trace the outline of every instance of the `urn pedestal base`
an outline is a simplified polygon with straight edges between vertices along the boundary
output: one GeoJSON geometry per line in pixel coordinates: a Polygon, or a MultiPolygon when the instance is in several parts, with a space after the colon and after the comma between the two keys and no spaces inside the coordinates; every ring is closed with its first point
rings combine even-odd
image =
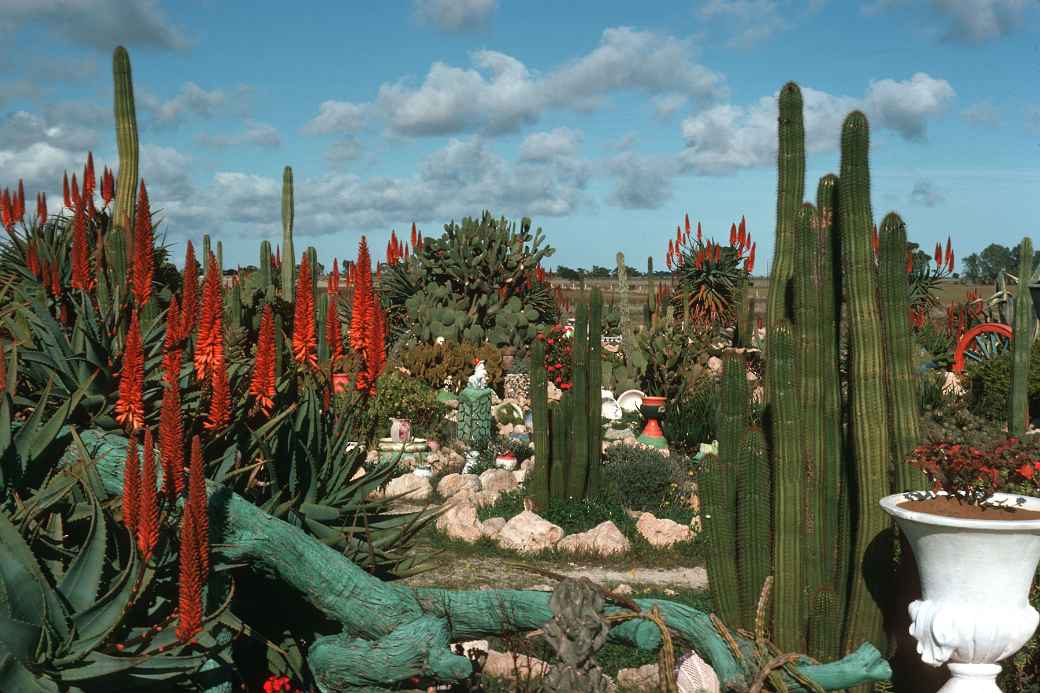
{"type": "Polygon", "coordinates": [[[949,662],[947,666],[951,675],[950,679],[937,693],[1002,693],[995,681],[1001,670],[1001,665],[980,663],[976,664],[949,662]]]}

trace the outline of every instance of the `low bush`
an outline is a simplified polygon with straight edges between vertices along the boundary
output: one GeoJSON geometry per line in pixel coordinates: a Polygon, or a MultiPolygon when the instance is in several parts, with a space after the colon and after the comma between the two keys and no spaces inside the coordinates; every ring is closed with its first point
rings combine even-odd
{"type": "MultiPolygon", "coordinates": [[[[1005,352],[984,361],[973,364],[967,370],[968,406],[975,414],[992,419],[1006,419],[1009,394],[1012,354],[1005,352]]],[[[1028,389],[1030,416],[1034,417],[1040,414],[1040,347],[1034,346],[1031,353],[1028,389]]]]}
{"type": "Polygon", "coordinates": [[[668,402],[664,416],[661,421],[664,433],[671,449],[694,454],[702,443],[709,443],[715,439],[718,413],[719,399],[718,381],[713,377],[706,377],[701,379],[691,388],[668,402]]]}
{"type": "Polygon", "coordinates": [[[447,407],[437,399],[435,390],[419,380],[405,375],[394,369],[389,369],[377,380],[377,391],[375,397],[371,399],[365,413],[368,430],[372,431],[373,437],[382,437],[388,435],[391,418],[406,418],[412,423],[413,435],[429,437],[442,431],[447,407]]]}
{"type": "Polygon", "coordinates": [[[504,370],[500,349],[490,344],[477,345],[466,343],[445,342],[441,344],[418,344],[403,348],[398,355],[399,364],[408,370],[413,376],[435,390],[443,388],[450,382],[448,389],[456,393],[460,392],[473,372],[476,360],[484,360],[488,376],[488,386],[501,393],[504,370]]]}
{"type": "Polygon", "coordinates": [[[690,458],[680,455],[666,456],[655,450],[625,445],[615,445],[607,449],[603,469],[604,475],[603,496],[611,502],[632,510],[650,512],[657,516],[685,523],[691,521],[693,513],[689,501],[694,471],[690,458]]]}

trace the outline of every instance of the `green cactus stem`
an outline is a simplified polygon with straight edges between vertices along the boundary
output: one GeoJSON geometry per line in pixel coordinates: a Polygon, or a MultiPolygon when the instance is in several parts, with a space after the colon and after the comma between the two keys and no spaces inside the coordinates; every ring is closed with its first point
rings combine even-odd
{"type": "Polygon", "coordinates": [[[130,60],[125,48],[119,45],[113,53],[114,112],[118,161],[118,169],[113,210],[114,228],[123,229],[127,234],[127,253],[133,254],[132,237],[134,206],[137,188],[139,157],[139,144],[130,60]]]}
{"type": "Polygon", "coordinates": [[[740,624],[748,631],[754,631],[758,600],[767,578],[772,574],[773,566],[772,527],[772,506],[770,469],[765,437],[761,429],[754,427],[745,432],[742,462],[736,470],[738,509],[736,520],[740,613],[740,624]]]}
{"type": "Polygon", "coordinates": [[[1029,282],[1032,275],[1033,248],[1031,238],[1025,237],[1021,243],[1019,251],[1020,258],[1018,287],[1014,296],[1014,308],[1012,317],[1013,339],[1013,358],[1009,402],[1008,431],[1011,436],[1023,436],[1029,424],[1028,397],[1028,382],[1030,359],[1034,331],[1033,326],[1034,317],[1031,294],[1029,290],[1029,282]]]}
{"type": "Polygon", "coordinates": [[[534,447],[535,464],[529,489],[536,506],[541,509],[548,507],[550,496],[550,463],[549,412],[547,390],[547,377],[545,363],[545,344],[543,338],[537,338],[532,345],[530,356],[530,392],[532,412],[532,436],[534,447]]]}
{"type": "Polygon", "coordinates": [[[587,485],[589,465],[589,422],[586,413],[588,409],[588,345],[589,341],[588,322],[588,306],[584,303],[579,303],[576,307],[576,316],[572,349],[573,359],[573,375],[571,392],[564,396],[573,400],[571,424],[568,434],[571,440],[572,458],[567,477],[567,493],[570,498],[584,498],[587,485]]]}
{"type": "Polygon", "coordinates": [[[285,166],[283,174],[281,209],[283,232],[282,241],[281,292],[284,300],[291,303],[293,299],[295,270],[295,259],[293,243],[294,204],[293,189],[293,175],[291,167],[285,166]]]}
{"type": "Polygon", "coordinates": [[[260,248],[259,271],[261,279],[261,286],[265,288],[269,287],[272,283],[272,253],[270,241],[265,240],[261,242],[260,248]]]}
{"type": "Polygon", "coordinates": [[[587,404],[589,467],[586,493],[588,497],[594,497],[600,489],[602,478],[602,418],[602,322],[603,300],[602,293],[598,288],[594,288],[590,299],[588,351],[587,365],[588,369],[588,400],[587,404]]]}
{"type": "Polygon", "coordinates": [[[872,241],[872,217],[870,197],[869,148],[869,125],[863,112],[855,111],[847,115],[842,128],[839,209],[850,352],[848,414],[849,437],[857,478],[856,515],[856,534],[851,567],[851,587],[845,636],[845,652],[867,639],[883,650],[882,615],[867,583],[868,576],[888,572],[879,565],[890,560],[890,550],[884,545],[891,523],[877,502],[890,490],[891,449],[888,427],[889,415],[884,383],[887,365],[883,347],[881,318],[876,298],[878,290],[872,241]]]}

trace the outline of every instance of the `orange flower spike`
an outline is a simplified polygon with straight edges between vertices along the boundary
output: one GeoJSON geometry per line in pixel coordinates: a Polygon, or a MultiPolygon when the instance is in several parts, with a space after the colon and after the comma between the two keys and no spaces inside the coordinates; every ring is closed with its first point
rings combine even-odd
{"type": "Polygon", "coordinates": [[[179,567],[177,624],[175,632],[177,639],[183,643],[188,643],[201,631],[202,613],[202,583],[197,542],[197,530],[194,526],[194,516],[188,512],[183,512],[181,518],[179,550],[179,567]]]}
{"type": "Polygon", "coordinates": [[[691,228],[689,217],[687,212],[684,216],[684,226],[685,232],[688,236],[691,228]]]}
{"type": "Polygon", "coordinates": [[[757,244],[753,243],[751,246],[751,249],[747,259],[745,262],[745,271],[749,274],[751,274],[753,270],[755,262],[756,250],[757,244]]]}
{"type": "Polygon", "coordinates": [[[76,175],[77,174],[73,173],[71,184],[71,200],[73,204],[72,207],[79,204],[81,198],[77,181],[76,175]]]}
{"type": "Polygon", "coordinates": [[[208,501],[204,463],[200,438],[197,434],[192,439],[188,480],[188,498],[186,504],[186,512],[192,516],[196,539],[197,553],[199,560],[200,576],[204,584],[209,572],[208,501]]]}
{"type": "Polygon", "coordinates": [[[146,305],[151,295],[154,272],[154,240],[149,201],[144,180],[140,182],[138,201],[135,214],[134,262],[132,272],[133,292],[139,306],[146,305]]]}
{"type": "Polygon", "coordinates": [[[158,479],[151,430],[147,429],[144,434],[143,459],[137,534],[138,548],[144,561],[149,562],[158,540],[159,524],[158,499],[158,479]]]}
{"type": "Polygon", "coordinates": [[[89,263],[89,252],[86,231],[86,213],[82,202],[76,206],[73,218],[73,233],[71,255],[72,274],[71,279],[71,287],[87,291],[92,285],[89,263]]]}
{"type": "Polygon", "coordinates": [[[328,294],[331,296],[335,296],[339,290],[339,281],[340,279],[338,259],[334,258],[328,284],[328,294]]]}
{"type": "Polygon", "coordinates": [[[362,236],[359,242],[358,260],[351,268],[352,283],[354,287],[353,308],[350,326],[348,332],[348,340],[351,347],[354,351],[363,352],[366,338],[369,327],[368,322],[369,316],[366,307],[371,289],[371,266],[366,237],[362,236]]]}
{"type": "Polygon", "coordinates": [[[737,229],[735,223],[731,223],[731,226],[729,238],[729,247],[736,247],[737,243],[737,229]]]}
{"type": "Polygon", "coordinates": [[[943,265],[943,258],[941,242],[937,242],[936,245],[934,258],[937,268],[941,269],[943,265]]]}
{"type": "Polygon", "coordinates": [[[211,373],[218,363],[223,364],[223,323],[222,290],[220,272],[215,258],[211,252],[207,266],[207,270],[203,286],[201,308],[195,349],[194,360],[197,378],[201,382],[211,378],[211,373]]]}
{"type": "Polygon", "coordinates": [[[17,197],[14,201],[14,221],[19,222],[24,221],[25,205],[25,196],[23,180],[19,178],[17,197]]]}
{"type": "Polygon", "coordinates": [[[316,367],[317,359],[315,351],[316,345],[316,332],[314,320],[314,297],[312,293],[311,271],[309,255],[305,254],[301,263],[297,282],[292,342],[292,347],[294,358],[299,363],[316,367]]]}
{"type": "Polygon", "coordinates": [[[273,316],[270,304],[265,304],[260,325],[254,368],[248,392],[255,398],[258,407],[265,415],[269,415],[273,408],[276,389],[275,366],[275,348],[273,316]]]}
{"type": "Polygon", "coordinates": [[[414,249],[418,248],[418,236],[417,227],[414,221],[411,228],[411,247],[414,249]]]}
{"type": "Polygon", "coordinates": [[[947,271],[952,273],[954,269],[955,265],[955,260],[954,251],[951,249],[948,256],[947,263],[947,271]]]}
{"type": "Polygon", "coordinates": [[[696,230],[696,237],[698,244],[702,243],[702,229],[701,224],[702,223],[698,222],[696,230]]]}
{"type": "Polygon", "coordinates": [[[181,316],[179,321],[180,339],[186,339],[193,333],[197,325],[199,296],[198,287],[198,279],[199,269],[196,258],[191,240],[187,242],[181,304],[181,316]]]}
{"type": "Polygon", "coordinates": [[[738,230],[738,245],[742,250],[747,247],[748,238],[746,228],[746,221],[744,216],[742,215],[738,230]]]}
{"type": "Polygon", "coordinates": [[[180,312],[176,296],[172,296],[166,314],[166,321],[163,346],[163,366],[164,382],[173,382],[179,380],[182,355],[179,345],[181,332],[179,324],[180,312]]]}
{"type": "Polygon", "coordinates": [[[953,253],[952,248],[952,242],[950,236],[948,236],[945,250],[944,259],[944,263],[947,267],[948,271],[952,271],[952,267],[950,261],[953,253]]]}
{"type": "Polygon", "coordinates": [[[144,419],[142,389],[143,381],[143,356],[138,313],[135,309],[132,316],[124,348],[118,388],[119,397],[116,406],[116,421],[133,431],[144,426],[144,419]]]}
{"type": "Polygon", "coordinates": [[[136,432],[129,437],[124,468],[124,476],[122,504],[123,523],[130,532],[132,536],[136,537],[138,522],[138,505],[141,492],[141,474],[136,432]]]}
{"type": "Polygon", "coordinates": [[[114,176],[107,166],[103,170],[101,185],[101,196],[106,208],[114,197],[114,176]]]}
{"type": "Polygon", "coordinates": [[[212,365],[211,375],[212,393],[210,400],[210,408],[208,416],[203,425],[206,430],[218,432],[229,425],[231,417],[230,391],[226,366],[221,355],[220,359],[212,365]]]}
{"type": "Polygon", "coordinates": [[[92,152],[88,151],[88,155],[83,176],[83,195],[86,197],[92,197],[96,187],[96,179],[92,152]]]}
{"type": "Polygon", "coordinates": [[[45,193],[39,193],[37,197],[37,213],[38,223],[42,225],[46,224],[48,216],[47,208],[46,195],[45,193]]]}
{"type": "Polygon", "coordinates": [[[64,174],[63,183],[63,196],[64,206],[69,209],[73,208],[70,190],[69,180],[67,170],[64,174]]]}
{"type": "Polygon", "coordinates": [[[13,226],[14,222],[13,213],[14,212],[10,193],[8,189],[5,189],[0,197],[0,221],[6,229],[10,230],[13,226]]]}
{"type": "Polygon", "coordinates": [[[160,456],[163,470],[163,494],[173,502],[184,489],[184,428],[181,407],[180,386],[177,380],[165,383],[160,412],[159,439],[160,456]]]}

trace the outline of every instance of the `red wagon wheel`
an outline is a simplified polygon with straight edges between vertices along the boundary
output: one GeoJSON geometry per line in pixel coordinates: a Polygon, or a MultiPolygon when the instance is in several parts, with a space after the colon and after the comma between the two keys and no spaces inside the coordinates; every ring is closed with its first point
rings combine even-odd
{"type": "Polygon", "coordinates": [[[964,372],[967,360],[980,362],[991,358],[1010,349],[1013,332],[1008,325],[1001,323],[982,323],[968,330],[959,340],[954,353],[953,372],[959,374],[964,372]]]}

